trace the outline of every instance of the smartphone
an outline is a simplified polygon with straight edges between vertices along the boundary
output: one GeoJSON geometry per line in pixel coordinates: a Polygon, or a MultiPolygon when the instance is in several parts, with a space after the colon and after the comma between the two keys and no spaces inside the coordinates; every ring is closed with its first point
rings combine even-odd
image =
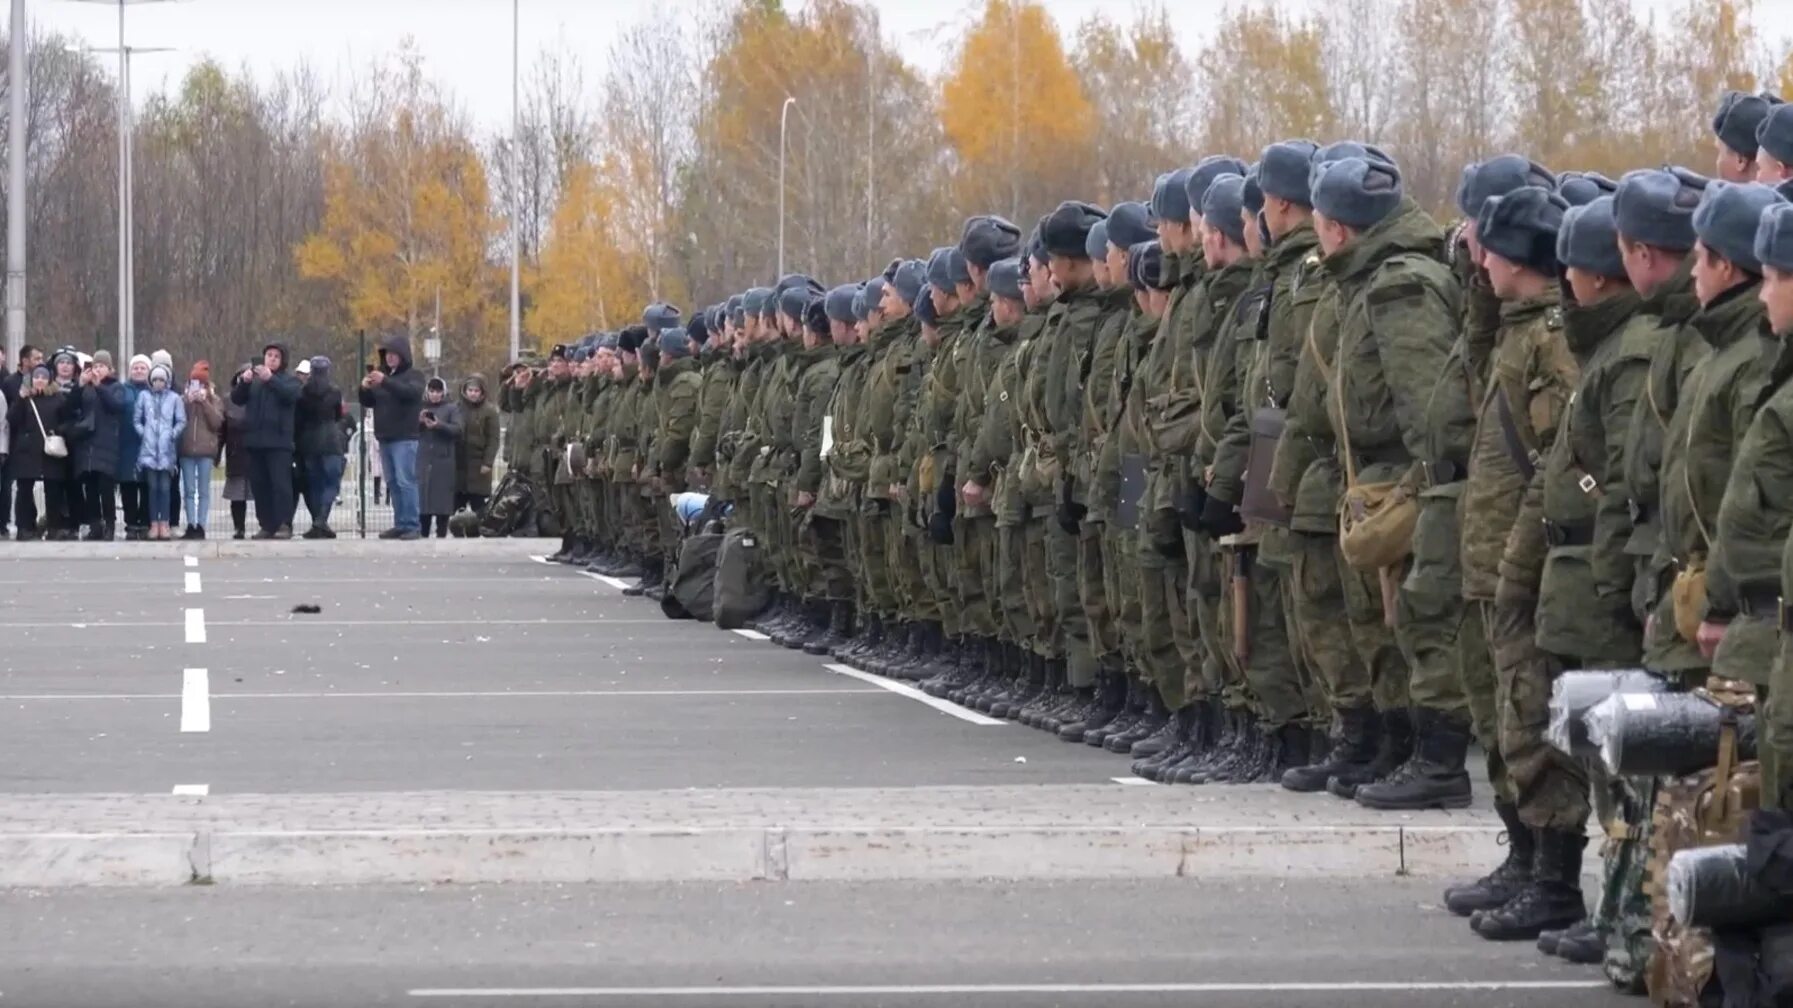
{"type": "Polygon", "coordinates": [[[203,383],[197,380],[190,380],[187,387],[188,392],[192,394],[197,394],[203,390],[203,383]]]}

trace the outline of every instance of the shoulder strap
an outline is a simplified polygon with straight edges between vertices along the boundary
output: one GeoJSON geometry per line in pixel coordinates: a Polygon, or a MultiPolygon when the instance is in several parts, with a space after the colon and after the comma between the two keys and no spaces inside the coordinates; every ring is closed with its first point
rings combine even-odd
{"type": "Polygon", "coordinates": [[[1529,482],[1535,474],[1539,460],[1537,450],[1529,445],[1515,421],[1505,389],[1496,378],[1494,394],[1496,408],[1506,451],[1525,480],[1529,482]]]}
{"type": "Polygon", "coordinates": [[[47,441],[48,435],[42,420],[37,401],[34,397],[31,405],[35,420],[40,431],[40,438],[47,441]]]}
{"type": "MultiPolygon", "coordinates": [[[[1688,498],[1689,511],[1701,539],[1708,551],[1711,547],[1711,538],[1706,525],[1700,514],[1696,496],[1691,481],[1691,450],[1694,428],[1693,419],[1690,415],[1684,439],[1684,445],[1682,471],[1684,488],[1688,498]]],[[[1709,370],[1702,367],[1699,386],[1689,404],[1698,403],[1705,388],[1709,370]]]]}
{"type": "MultiPolygon", "coordinates": [[[[1315,335],[1314,322],[1311,318],[1306,337],[1306,348],[1326,381],[1334,401],[1327,404],[1329,418],[1334,404],[1342,401],[1342,370],[1328,367],[1320,353],[1315,335]]],[[[1340,423],[1338,432],[1348,488],[1357,484],[1356,468],[1349,440],[1348,424],[1340,423]]]]}

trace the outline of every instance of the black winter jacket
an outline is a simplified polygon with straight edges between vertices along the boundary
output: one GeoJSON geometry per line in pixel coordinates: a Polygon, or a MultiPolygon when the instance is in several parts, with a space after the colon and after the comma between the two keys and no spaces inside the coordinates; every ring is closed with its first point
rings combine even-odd
{"type": "Polygon", "coordinates": [[[362,406],[372,410],[374,417],[374,437],[383,444],[418,440],[420,425],[419,420],[426,382],[424,376],[413,367],[408,340],[403,336],[393,336],[382,342],[382,371],[386,376],[379,386],[360,388],[359,401],[362,406]],[[388,368],[383,361],[385,352],[397,353],[401,364],[396,368],[388,368]]]}
{"type": "Polygon", "coordinates": [[[281,355],[281,365],[266,382],[251,380],[233,387],[230,398],[233,403],[246,407],[244,421],[244,446],[250,450],[294,450],[296,445],[295,425],[297,405],[302,383],[290,371],[290,351],[285,344],[272,343],[262,350],[277,349],[281,355]]]}

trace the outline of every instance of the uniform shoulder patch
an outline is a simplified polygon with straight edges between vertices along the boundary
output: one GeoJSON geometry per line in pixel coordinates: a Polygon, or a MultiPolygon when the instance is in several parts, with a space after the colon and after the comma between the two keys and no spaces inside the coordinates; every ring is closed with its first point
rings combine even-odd
{"type": "Polygon", "coordinates": [[[1553,331],[1561,330],[1564,326],[1564,313],[1560,306],[1552,306],[1544,312],[1543,320],[1546,328],[1553,331]]]}

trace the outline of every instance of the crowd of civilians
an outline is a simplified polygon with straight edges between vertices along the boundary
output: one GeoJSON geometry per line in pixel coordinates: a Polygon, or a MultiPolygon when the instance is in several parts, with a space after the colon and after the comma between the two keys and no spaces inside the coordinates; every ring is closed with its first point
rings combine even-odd
{"type": "MultiPolygon", "coordinates": [[[[204,539],[210,529],[214,469],[221,465],[234,538],[291,539],[300,502],[311,520],[304,539],[336,538],[329,522],[343,479],[350,436],[358,420],[324,355],[295,360],[285,343],[269,343],[257,359],[236,367],[222,392],[215,386],[209,361],[194,362],[182,387],[167,351],[132,358],[121,376],[108,352],[24,347],[16,370],[9,370],[0,351],[0,390],[7,406],[0,416],[0,537],[12,522],[16,539],[111,541],[122,531],[124,540],[204,539]],[[257,532],[248,534],[252,504],[257,532]]],[[[370,460],[390,495],[394,524],[381,538],[408,539],[447,534],[448,517],[462,507],[480,510],[490,492],[500,436],[498,415],[478,374],[465,379],[452,402],[445,383],[414,370],[407,340],[397,336],[381,344],[379,365],[367,365],[355,399],[371,418],[370,460]]]]}

